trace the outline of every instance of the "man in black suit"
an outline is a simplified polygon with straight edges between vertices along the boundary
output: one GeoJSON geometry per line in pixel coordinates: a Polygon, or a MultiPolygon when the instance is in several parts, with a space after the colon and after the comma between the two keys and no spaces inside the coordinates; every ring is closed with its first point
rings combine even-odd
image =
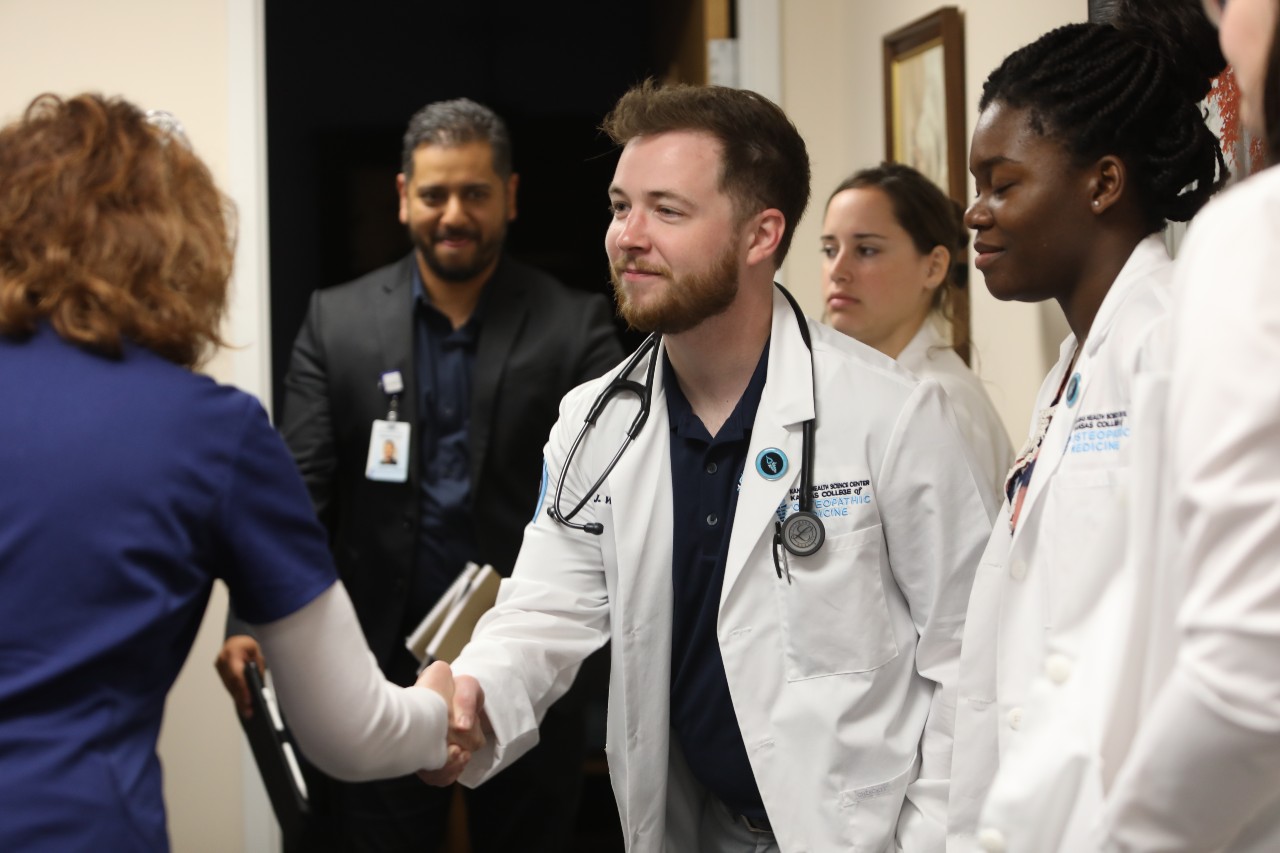
{"type": "MultiPolygon", "coordinates": [[[[417,667],[403,640],[469,560],[489,564],[509,575],[538,494],[542,449],[564,392],[617,364],[622,356],[605,298],[571,290],[549,276],[503,255],[506,228],[516,215],[517,175],[512,172],[510,138],[500,118],[479,104],[465,99],[430,104],[413,117],[405,137],[398,211],[415,247],[410,256],[352,282],[314,293],[286,375],[281,429],[331,537],[332,552],[372,650],[389,679],[410,685],[417,667]],[[388,442],[403,465],[381,465],[388,442]]],[[[581,708],[567,697],[543,725],[541,745],[491,785],[466,793],[474,853],[567,850],[577,806],[583,748],[581,708]]],[[[362,785],[315,779],[316,802],[334,821],[322,840],[341,850],[434,850],[443,836],[451,794],[406,778],[362,785]]],[[[232,624],[217,668],[242,709],[243,664],[262,655],[255,641],[232,624]]]]}

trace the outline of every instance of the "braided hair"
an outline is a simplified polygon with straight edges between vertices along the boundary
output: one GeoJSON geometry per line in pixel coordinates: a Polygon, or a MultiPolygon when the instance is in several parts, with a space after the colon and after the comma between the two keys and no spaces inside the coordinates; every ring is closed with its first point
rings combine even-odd
{"type": "Polygon", "coordinates": [[[1227,171],[1219,142],[1207,126],[1199,104],[1226,63],[1217,44],[1216,33],[1194,0],[1119,0],[1111,5],[1109,21],[1073,24],[1057,28],[1007,57],[985,82],[979,110],[996,101],[1027,112],[1033,131],[1060,141],[1081,164],[1109,154],[1119,156],[1126,165],[1151,234],[1164,228],[1166,221],[1188,221],[1226,181],[1227,171]]]}

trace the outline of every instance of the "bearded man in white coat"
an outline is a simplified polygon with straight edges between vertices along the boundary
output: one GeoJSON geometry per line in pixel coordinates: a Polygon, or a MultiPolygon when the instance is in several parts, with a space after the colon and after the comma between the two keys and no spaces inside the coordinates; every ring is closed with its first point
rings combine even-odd
{"type": "Polygon", "coordinates": [[[568,686],[583,658],[612,638],[607,753],[629,851],[942,851],[944,844],[955,681],[963,619],[974,570],[995,513],[938,384],[917,380],[882,354],[804,317],[774,279],[808,200],[809,166],[803,139],[779,108],[755,93],[725,88],[643,85],[624,95],[603,126],[622,150],[609,192],[612,219],[605,240],[621,314],[635,328],[658,333],[626,365],[567,394],[545,450],[544,489],[511,578],[457,662],[454,736],[462,742],[490,734],[461,776],[464,784],[479,784],[536,742],[538,719],[568,686]]]}

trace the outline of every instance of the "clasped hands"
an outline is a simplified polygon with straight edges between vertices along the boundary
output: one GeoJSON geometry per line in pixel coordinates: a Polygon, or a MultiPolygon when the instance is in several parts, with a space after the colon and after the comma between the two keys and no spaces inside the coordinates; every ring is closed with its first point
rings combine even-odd
{"type": "Polygon", "coordinates": [[[484,693],[476,679],[469,676],[459,676],[455,681],[448,663],[437,661],[425,669],[416,681],[416,686],[431,689],[443,697],[449,707],[448,746],[447,759],[444,766],[435,770],[420,770],[417,774],[424,782],[437,786],[447,786],[456,781],[466,766],[474,752],[482,748],[486,741],[484,731],[487,727],[487,719],[484,715],[484,693]]]}

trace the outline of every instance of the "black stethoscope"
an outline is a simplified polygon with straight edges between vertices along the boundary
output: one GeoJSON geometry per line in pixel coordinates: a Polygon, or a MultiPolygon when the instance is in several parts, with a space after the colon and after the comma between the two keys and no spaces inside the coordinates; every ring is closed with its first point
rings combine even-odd
{"type": "MultiPolygon", "coordinates": [[[[594,535],[602,534],[604,527],[600,522],[575,523],[571,521],[591,499],[614,468],[627,448],[639,434],[649,416],[660,334],[650,334],[593,402],[563,464],[548,515],[558,524],[594,535]],[[621,393],[634,393],[639,400],[640,407],[617,451],[602,473],[567,514],[560,511],[564,477],[585,435],[595,424],[610,399],[621,393]],[[643,384],[628,378],[646,355],[649,359],[643,384]]],[[[801,472],[798,510],[775,524],[773,552],[775,567],[780,578],[784,572],[783,562],[779,560],[779,545],[792,555],[803,557],[814,554],[825,542],[825,527],[813,508],[812,478],[814,461],[813,435],[817,417],[802,422],[801,472]]],[[[796,317],[802,338],[809,352],[812,366],[812,344],[806,320],[798,304],[785,288],[775,284],[786,298],[796,317]]]]}

